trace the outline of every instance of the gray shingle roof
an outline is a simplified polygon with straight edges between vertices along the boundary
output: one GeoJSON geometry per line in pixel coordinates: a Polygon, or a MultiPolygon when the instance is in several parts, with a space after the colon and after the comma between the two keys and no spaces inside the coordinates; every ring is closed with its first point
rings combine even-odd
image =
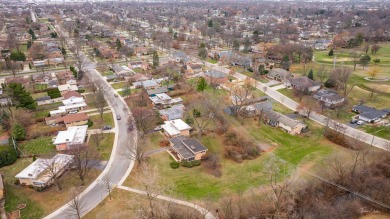
{"type": "Polygon", "coordinates": [[[187,159],[195,156],[195,154],[200,152],[203,151],[207,151],[207,148],[194,138],[188,138],[183,136],[180,136],[172,138],[170,140],[173,144],[173,148],[185,159],[187,159]]]}

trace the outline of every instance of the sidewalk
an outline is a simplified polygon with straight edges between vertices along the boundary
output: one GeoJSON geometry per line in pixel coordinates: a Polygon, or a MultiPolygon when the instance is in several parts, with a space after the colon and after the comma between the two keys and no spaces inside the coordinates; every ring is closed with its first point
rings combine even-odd
{"type": "MultiPolygon", "coordinates": [[[[205,219],[218,219],[206,209],[195,204],[188,202],[164,196],[159,195],[156,198],[173,203],[179,204],[182,205],[193,208],[199,212],[203,215],[205,219]]],[[[123,186],[119,186],[116,188],[121,189],[127,191],[136,193],[144,195],[148,194],[144,191],[123,186]]]]}

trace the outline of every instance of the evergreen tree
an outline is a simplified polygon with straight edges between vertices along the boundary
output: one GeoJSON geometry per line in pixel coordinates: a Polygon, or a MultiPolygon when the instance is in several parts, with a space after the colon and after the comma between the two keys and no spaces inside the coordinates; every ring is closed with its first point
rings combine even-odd
{"type": "Polygon", "coordinates": [[[238,40],[235,40],[233,43],[233,48],[235,51],[239,51],[240,45],[238,40]]]}
{"type": "Polygon", "coordinates": [[[178,38],[178,33],[176,32],[173,34],[173,38],[176,39],[178,38]]]}
{"type": "Polygon", "coordinates": [[[263,75],[264,73],[264,69],[265,71],[264,66],[265,65],[259,65],[258,67],[258,71],[260,75],[263,75]]]}
{"type": "Polygon", "coordinates": [[[248,37],[246,37],[244,41],[244,52],[249,52],[251,50],[250,45],[251,47],[251,43],[248,37]]]}
{"type": "Polygon", "coordinates": [[[207,83],[205,79],[206,78],[201,77],[198,82],[197,87],[197,91],[204,91],[207,87],[207,83]]]}
{"type": "Polygon", "coordinates": [[[62,55],[66,55],[66,50],[63,46],[61,49],[61,51],[62,55]]]}
{"type": "Polygon", "coordinates": [[[26,135],[26,131],[24,127],[22,125],[18,124],[17,124],[12,127],[12,137],[14,137],[16,141],[20,141],[25,139],[26,135]]]}
{"type": "Polygon", "coordinates": [[[123,46],[122,45],[120,41],[119,38],[117,38],[116,43],[116,49],[119,50],[121,50],[119,49],[123,46]]]}
{"type": "Polygon", "coordinates": [[[213,20],[209,20],[208,23],[208,27],[212,28],[213,26],[213,20]]]}
{"type": "Polygon", "coordinates": [[[159,65],[159,57],[157,52],[156,49],[153,53],[153,68],[157,68],[159,65]]]}
{"type": "Polygon", "coordinates": [[[334,51],[333,48],[329,51],[328,56],[333,56],[334,55],[334,51]]]}
{"type": "Polygon", "coordinates": [[[36,109],[37,105],[35,100],[33,99],[31,95],[25,88],[21,83],[9,83],[6,88],[10,95],[12,102],[17,108],[19,107],[29,109],[36,109]]]}
{"type": "Polygon", "coordinates": [[[307,77],[312,80],[314,80],[314,77],[313,70],[311,69],[308,74],[307,77]]]}
{"type": "Polygon", "coordinates": [[[289,69],[291,64],[289,59],[287,55],[285,55],[282,60],[280,65],[282,66],[280,67],[288,71],[289,69]]]}
{"type": "Polygon", "coordinates": [[[7,112],[3,109],[0,115],[0,124],[2,128],[4,131],[8,131],[10,129],[11,125],[10,117],[7,112]]]}
{"type": "Polygon", "coordinates": [[[16,52],[12,52],[10,56],[10,59],[14,61],[25,61],[26,59],[26,57],[24,53],[20,51],[14,51],[16,52]]]}

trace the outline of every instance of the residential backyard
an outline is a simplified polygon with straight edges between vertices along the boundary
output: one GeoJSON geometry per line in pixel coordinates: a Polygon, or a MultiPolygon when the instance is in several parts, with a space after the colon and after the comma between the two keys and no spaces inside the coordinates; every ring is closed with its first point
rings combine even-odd
{"type": "MultiPolygon", "coordinates": [[[[298,168],[310,164],[315,166],[331,155],[337,153],[345,153],[347,150],[338,146],[327,140],[322,136],[322,129],[314,124],[310,124],[311,129],[310,133],[299,136],[293,136],[281,130],[264,124],[259,127],[254,119],[237,120],[234,118],[229,118],[231,124],[237,132],[247,134],[256,141],[266,144],[271,145],[271,151],[262,153],[259,157],[253,160],[247,160],[241,163],[237,163],[224,157],[224,147],[223,138],[215,133],[209,133],[202,137],[201,141],[208,149],[208,153],[215,153],[219,155],[221,162],[222,177],[216,177],[207,173],[207,168],[203,165],[197,167],[189,168],[181,167],[177,169],[172,169],[169,165],[173,160],[166,152],[151,157],[149,162],[157,167],[165,182],[175,183],[176,185],[171,196],[192,200],[199,200],[211,198],[216,200],[228,194],[243,192],[251,188],[256,188],[266,184],[267,180],[266,173],[266,168],[271,157],[275,156],[283,160],[292,169],[298,168]]],[[[125,184],[131,187],[137,187],[136,183],[129,177],[125,184]]]]}

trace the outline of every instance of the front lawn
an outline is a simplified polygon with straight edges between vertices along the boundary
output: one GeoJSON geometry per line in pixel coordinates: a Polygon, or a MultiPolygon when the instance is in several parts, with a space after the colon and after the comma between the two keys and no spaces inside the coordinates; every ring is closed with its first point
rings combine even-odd
{"type": "Polygon", "coordinates": [[[105,125],[111,125],[109,126],[114,127],[114,121],[113,114],[111,113],[103,113],[103,121],[102,118],[101,119],[100,114],[91,116],[88,118],[93,122],[93,126],[90,127],[90,129],[100,129],[105,125]]]}
{"type": "Polygon", "coordinates": [[[118,82],[120,83],[115,83],[110,85],[115,89],[119,89],[124,88],[124,87],[126,84],[126,82],[118,82]]]}
{"type": "Polygon", "coordinates": [[[36,84],[35,86],[35,90],[38,91],[44,90],[47,89],[48,85],[46,84],[36,84]]]}
{"type": "Polygon", "coordinates": [[[208,57],[206,60],[208,62],[213,64],[217,64],[219,62],[216,60],[208,57]]]}
{"type": "Polygon", "coordinates": [[[48,137],[41,137],[23,142],[19,144],[20,149],[22,150],[24,155],[39,155],[54,154],[56,150],[54,144],[53,146],[52,137],[50,136],[48,137]]]}
{"type": "Polygon", "coordinates": [[[373,135],[377,136],[381,138],[388,139],[390,139],[390,126],[384,127],[386,126],[377,126],[369,125],[365,125],[360,128],[362,129],[366,132],[373,135]]]}
{"type": "Polygon", "coordinates": [[[115,135],[114,133],[105,133],[101,134],[97,134],[97,137],[93,137],[93,135],[92,134],[89,140],[89,146],[92,147],[99,153],[102,160],[109,160],[111,154],[114,141],[115,135]],[[99,141],[99,144],[96,143],[96,141],[99,141]]]}
{"type": "MultiPolygon", "coordinates": [[[[26,208],[20,210],[22,219],[35,219],[42,218],[68,202],[70,196],[75,188],[80,189],[80,180],[76,176],[74,172],[70,171],[65,172],[63,176],[61,176],[60,181],[62,185],[62,190],[59,192],[55,186],[48,188],[41,192],[35,190],[30,188],[20,186],[14,184],[15,180],[15,175],[17,174],[33,162],[31,158],[19,158],[15,164],[6,167],[0,168],[0,172],[4,177],[3,179],[5,184],[6,190],[5,210],[8,212],[16,210],[19,204],[26,204],[26,208]]],[[[85,187],[87,187],[96,177],[100,172],[96,170],[92,170],[90,175],[87,178],[85,182],[85,187]]]]}

